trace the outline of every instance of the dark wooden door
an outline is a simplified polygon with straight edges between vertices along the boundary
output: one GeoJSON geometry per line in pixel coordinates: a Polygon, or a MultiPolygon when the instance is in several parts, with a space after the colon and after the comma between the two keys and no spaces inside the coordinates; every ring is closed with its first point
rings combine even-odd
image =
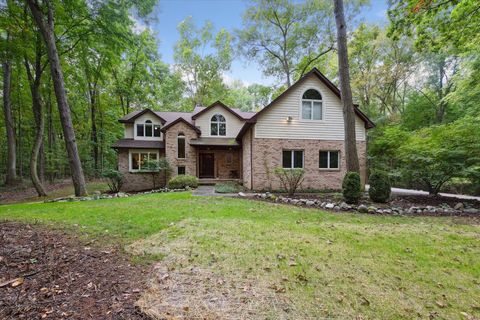
{"type": "Polygon", "coordinates": [[[200,157],[199,162],[199,171],[200,169],[199,176],[201,178],[215,178],[214,171],[214,154],[212,153],[200,153],[199,156],[200,157]]]}

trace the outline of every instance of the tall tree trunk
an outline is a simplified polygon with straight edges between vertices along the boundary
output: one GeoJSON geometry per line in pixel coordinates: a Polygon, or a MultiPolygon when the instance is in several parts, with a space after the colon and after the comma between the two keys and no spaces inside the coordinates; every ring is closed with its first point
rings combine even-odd
{"type": "Polygon", "coordinates": [[[7,60],[3,62],[3,108],[5,123],[7,139],[7,164],[6,179],[5,183],[10,186],[15,184],[17,182],[16,167],[16,145],[15,132],[13,118],[10,95],[11,95],[11,62],[7,60]]]}
{"type": "Polygon", "coordinates": [[[35,66],[34,68],[35,74],[32,74],[27,57],[24,58],[24,62],[30,86],[32,101],[32,109],[35,121],[36,129],[34,144],[33,144],[30,161],[30,176],[33,184],[37,192],[38,196],[42,197],[47,195],[41,179],[40,179],[38,174],[41,160],[39,162],[39,156],[43,148],[44,122],[44,116],[42,108],[40,93],[41,77],[43,72],[43,68],[41,62],[42,53],[41,50],[41,40],[38,35],[36,41],[35,66]]]}
{"type": "Polygon", "coordinates": [[[86,185],[75,136],[65,89],[63,76],[58,53],[55,41],[53,14],[53,10],[50,1],[43,1],[47,3],[48,14],[47,21],[45,21],[41,10],[35,0],[26,0],[36,23],[44,39],[47,49],[50,66],[59,113],[67,151],[69,159],[69,164],[76,196],[82,196],[87,195],[86,185]]]}
{"type": "Polygon", "coordinates": [[[343,105],[344,126],[345,136],[345,151],[347,171],[360,172],[356,145],[355,118],[354,108],[350,83],[349,68],[347,45],[346,25],[345,21],[343,0],[334,0],[334,10],[337,29],[338,62],[339,68],[339,74],[341,94],[341,98],[343,105]]]}
{"type": "Polygon", "coordinates": [[[94,175],[97,176],[98,174],[99,152],[98,143],[98,138],[96,122],[96,114],[97,112],[96,107],[97,99],[96,101],[97,91],[95,86],[94,88],[89,90],[90,100],[90,104],[91,126],[91,135],[92,151],[92,155],[94,162],[94,175]]]}

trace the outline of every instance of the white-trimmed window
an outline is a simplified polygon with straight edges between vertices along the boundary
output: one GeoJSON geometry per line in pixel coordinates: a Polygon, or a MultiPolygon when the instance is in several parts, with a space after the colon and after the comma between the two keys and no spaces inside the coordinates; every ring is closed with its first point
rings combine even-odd
{"type": "Polygon", "coordinates": [[[142,164],[150,160],[158,160],[159,156],[158,152],[142,151],[140,152],[130,152],[129,161],[130,159],[129,163],[130,171],[144,171],[146,170],[142,168],[142,164]]]}
{"type": "Polygon", "coordinates": [[[224,116],[219,114],[215,114],[211,119],[211,135],[214,136],[226,136],[226,121],[224,116]]]}
{"type": "Polygon", "coordinates": [[[323,112],[322,97],[320,93],[314,89],[309,89],[305,91],[302,97],[301,115],[301,119],[306,120],[323,120],[323,112]]]}
{"type": "Polygon", "coordinates": [[[339,151],[319,151],[319,168],[322,169],[339,169],[340,163],[340,159],[339,155],[340,155],[339,151]]]}
{"type": "Polygon", "coordinates": [[[302,150],[283,150],[282,157],[282,167],[287,169],[290,168],[290,169],[295,168],[303,168],[304,164],[304,151],[302,150]]]}
{"type": "Polygon", "coordinates": [[[182,159],[186,158],[186,143],[185,136],[183,133],[179,133],[177,137],[177,158],[182,159]]]}
{"type": "Polygon", "coordinates": [[[136,130],[137,134],[135,134],[139,137],[160,137],[161,135],[161,126],[156,124],[153,124],[151,120],[147,120],[143,123],[140,123],[136,125],[136,130]]]}

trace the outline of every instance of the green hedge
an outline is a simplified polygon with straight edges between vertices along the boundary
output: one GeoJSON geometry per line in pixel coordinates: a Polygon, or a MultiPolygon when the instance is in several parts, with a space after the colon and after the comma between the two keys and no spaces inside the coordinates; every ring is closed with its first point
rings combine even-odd
{"type": "Polygon", "coordinates": [[[189,175],[179,175],[169,180],[167,187],[171,189],[180,189],[188,187],[192,188],[196,188],[198,185],[198,180],[196,177],[189,175]]]}
{"type": "Polygon", "coordinates": [[[371,200],[375,202],[384,203],[388,201],[390,197],[391,191],[391,187],[388,175],[386,172],[380,171],[374,171],[369,178],[369,186],[370,184],[369,192],[369,196],[371,200]]]}
{"type": "Polygon", "coordinates": [[[342,190],[343,196],[346,202],[350,204],[358,203],[358,201],[361,197],[361,188],[360,175],[356,172],[347,172],[343,180],[342,186],[342,190]]]}

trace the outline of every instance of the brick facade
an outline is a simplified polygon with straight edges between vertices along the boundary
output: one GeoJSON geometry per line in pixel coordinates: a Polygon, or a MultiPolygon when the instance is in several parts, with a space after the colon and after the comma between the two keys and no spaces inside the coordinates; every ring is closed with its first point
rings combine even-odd
{"type": "MultiPolygon", "coordinates": [[[[304,150],[304,162],[305,178],[300,188],[327,189],[341,189],[342,181],[346,171],[346,167],[343,141],[334,141],[290,139],[263,139],[253,138],[253,163],[252,167],[253,183],[252,189],[256,190],[279,189],[281,188],[280,182],[274,173],[274,169],[282,166],[282,151],[291,149],[304,150]],[[329,170],[319,169],[319,150],[331,151],[340,150],[340,169],[334,170],[329,170]]],[[[366,143],[358,140],[357,144],[362,182],[365,183],[366,163],[366,143]]],[[[247,167],[245,171],[249,171],[247,167]]],[[[247,180],[247,188],[249,184],[247,180]]]]}
{"type": "Polygon", "coordinates": [[[178,122],[178,123],[169,128],[165,134],[165,150],[166,158],[172,167],[172,171],[170,175],[172,177],[177,175],[177,166],[185,166],[186,174],[189,175],[197,176],[197,156],[195,148],[189,144],[191,139],[196,139],[198,135],[193,128],[182,122],[178,122]],[[184,133],[186,141],[185,142],[185,159],[178,159],[177,154],[177,138],[179,133],[184,133]]]}
{"type": "MultiPolygon", "coordinates": [[[[124,182],[121,189],[126,192],[147,190],[153,188],[153,181],[152,174],[148,173],[138,172],[129,172],[129,149],[119,149],[117,154],[118,158],[118,170],[124,174],[124,182]]],[[[155,182],[155,187],[161,187],[165,185],[165,177],[163,173],[159,173],[156,177],[155,182]]],[[[164,156],[163,150],[159,150],[160,157],[164,156]]],[[[136,149],[130,149],[133,151],[136,149]]]]}

